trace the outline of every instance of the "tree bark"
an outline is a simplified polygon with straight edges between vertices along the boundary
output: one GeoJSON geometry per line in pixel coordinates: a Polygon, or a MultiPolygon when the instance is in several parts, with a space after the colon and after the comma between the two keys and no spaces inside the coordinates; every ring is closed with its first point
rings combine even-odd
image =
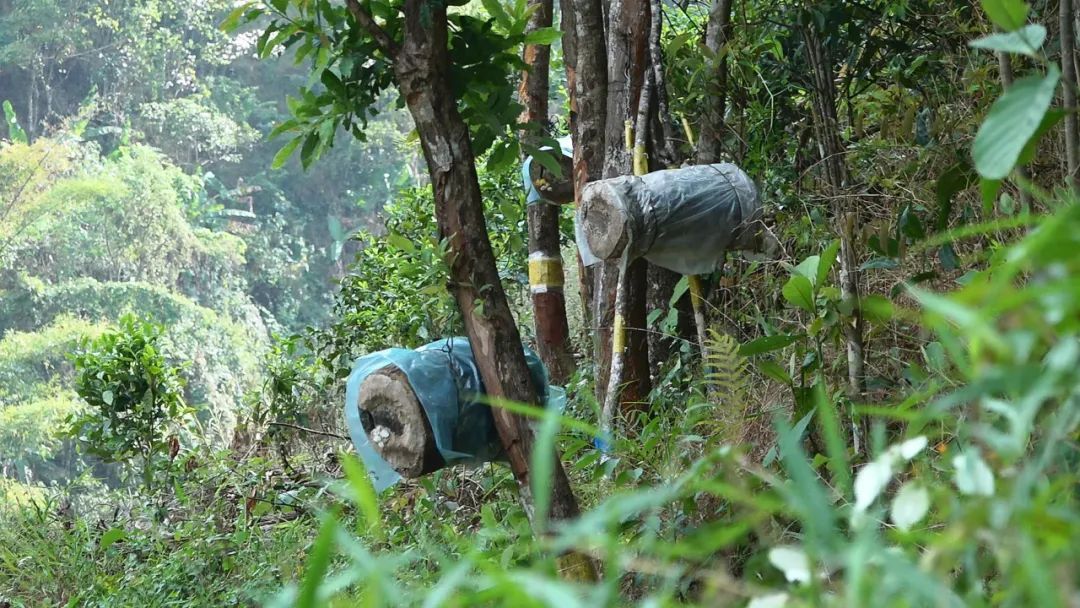
{"type": "MultiPolygon", "coordinates": [[[[569,331],[563,289],[564,277],[561,252],[559,222],[560,206],[542,198],[527,208],[529,251],[530,290],[532,295],[537,352],[546,367],[553,382],[564,385],[574,371],[574,361],[569,348],[569,331]]],[[[527,130],[522,134],[523,141],[538,140],[534,134],[547,132],[550,58],[550,45],[525,45],[522,58],[526,66],[519,88],[519,97],[525,108],[519,121],[536,129],[535,132],[527,130]]],[[[535,7],[526,28],[527,33],[552,26],[553,0],[530,0],[530,7],[535,7]]]]}
{"type": "Polygon", "coordinates": [[[1059,10],[1063,84],[1065,111],[1065,140],[1067,163],[1067,174],[1074,189],[1080,189],[1080,135],[1078,135],[1078,124],[1075,112],[1077,104],[1075,58],[1075,37],[1073,13],[1073,0],[1060,0],[1059,10]]]}
{"type": "MultiPolygon", "coordinates": [[[[571,123],[573,144],[573,177],[575,200],[580,202],[582,190],[587,182],[602,177],[604,157],[604,128],[606,121],[607,75],[607,61],[604,38],[604,17],[600,0],[563,0],[564,40],[571,40],[570,55],[566,55],[568,87],[571,93],[571,123]]],[[[593,311],[595,304],[594,269],[584,267],[579,256],[578,260],[584,317],[587,326],[594,327],[593,311]]]]}
{"type": "Polygon", "coordinates": [[[724,46],[731,38],[731,18],[732,0],[713,0],[707,24],[705,45],[713,56],[710,60],[713,73],[707,84],[706,94],[714,98],[715,102],[706,104],[698,141],[697,164],[708,164],[719,162],[723,149],[723,138],[725,131],[725,120],[727,96],[728,64],[726,59],[720,56],[724,46]]]}
{"type": "Polygon", "coordinates": [[[658,129],[650,129],[650,136],[654,153],[650,159],[650,170],[672,167],[677,164],[675,128],[668,104],[661,45],[661,35],[663,15],[662,1],[658,0],[650,0],[649,60],[652,68],[653,92],[656,102],[653,106],[653,115],[657,117],[658,129]]]}
{"type": "MultiPolygon", "coordinates": [[[[843,321],[843,331],[846,343],[848,368],[848,395],[853,401],[861,398],[865,390],[864,357],[864,320],[859,304],[859,274],[855,249],[854,230],[857,223],[854,197],[847,195],[848,179],[844,146],[841,139],[836,109],[834,76],[831,63],[812,18],[802,28],[806,56],[811,69],[814,88],[814,125],[826,178],[827,190],[834,202],[834,216],[837,220],[841,243],[839,275],[842,299],[852,307],[850,318],[843,321]]],[[[866,429],[853,426],[854,440],[858,446],[860,434],[865,438],[866,429]]],[[[864,449],[869,448],[863,440],[864,449]]]]}
{"type": "MultiPolygon", "coordinates": [[[[393,56],[397,84],[417,128],[434,191],[436,217],[440,236],[449,240],[450,288],[456,298],[487,395],[497,401],[502,399],[536,405],[535,393],[520,339],[497,270],[487,231],[469,131],[458,111],[457,102],[448,79],[451,72],[448,49],[448,28],[445,4],[406,0],[404,7],[404,40],[393,56]]],[[[535,440],[528,420],[501,407],[492,407],[496,426],[529,517],[534,520],[530,460],[535,440]]],[[[579,515],[579,508],[557,452],[553,456],[550,513],[551,520],[568,520],[579,515]]],[[[582,555],[566,566],[573,569],[570,577],[595,578],[594,564],[582,555]]]]}
{"type": "MultiPolygon", "coordinates": [[[[630,174],[632,168],[633,126],[648,67],[648,41],[650,26],[648,0],[612,0],[608,6],[606,110],[604,128],[603,178],[630,174]]],[[[635,259],[626,270],[626,317],[620,320],[626,332],[625,375],[621,382],[620,409],[638,409],[651,388],[648,373],[648,347],[645,306],[647,262],[635,259]]],[[[593,318],[595,341],[596,387],[598,403],[605,403],[611,365],[613,328],[616,322],[615,299],[619,273],[619,263],[606,261],[597,265],[594,274],[594,299],[593,318]]],[[[579,54],[582,39],[579,35],[579,54]]]]}

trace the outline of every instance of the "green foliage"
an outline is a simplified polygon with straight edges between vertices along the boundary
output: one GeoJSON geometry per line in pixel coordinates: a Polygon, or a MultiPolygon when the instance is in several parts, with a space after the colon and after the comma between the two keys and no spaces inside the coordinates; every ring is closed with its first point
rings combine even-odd
{"type": "Polygon", "coordinates": [[[28,144],[29,142],[26,134],[19,124],[14,110],[9,100],[3,100],[3,110],[5,117],[9,139],[15,143],[28,144]]]}
{"type": "Polygon", "coordinates": [[[5,407],[0,410],[0,445],[3,449],[0,458],[0,466],[14,471],[16,477],[26,478],[28,470],[35,479],[51,480],[59,477],[66,465],[70,465],[72,459],[60,459],[61,452],[69,449],[59,436],[65,427],[65,420],[82,412],[81,404],[73,392],[61,391],[54,395],[5,407]],[[55,466],[58,470],[51,470],[55,466]]]}
{"type": "Polygon", "coordinates": [[[140,125],[144,131],[149,143],[163,150],[169,157],[182,166],[188,168],[200,167],[222,162],[235,163],[242,159],[242,153],[248,149],[258,136],[255,130],[247,123],[239,122],[208,104],[206,98],[187,97],[144,104],[139,108],[140,125]]]}
{"type": "MultiPolygon", "coordinates": [[[[226,31],[233,31],[244,24],[269,16],[270,21],[259,37],[256,48],[261,59],[281,50],[293,50],[297,64],[309,59],[312,71],[308,84],[288,100],[292,118],[279,124],[270,135],[291,135],[275,157],[272,165],[279,168],[297,149],[305,169],[333,146],[336,135],[345,131],[364,141],[369,119],[377,112],[376,101],[393,84],[393,69],[386,53],[370,35],[360,35],[346,7],[322,0],[316,2],[242,3],[221,24],[226,31]],[[358,56],[371,59],[359,62],[358,56]]],[[[524,0],[511,3],[484,2],[489,19],[463,11],[448,11],[451,80],[462,116],[471,129],[473,152],[478,156],[493,148],[489,169],[504,171],[517,156],[520,106],[515,100],[512,75],[523,70],[520,51],[523,44],[550,44],[559,38],[558,32],[550,28],[525,35],[530,9],[524,0]]],[[[391,39],[399,39],[404,23],[400,4],[378,0],[363,7],[377,18],[391,39]]]]}
{"type": "Polygon", "coordinates": [[[72,379],[72,370],[66,356],[82,338],[94,338],[102,333],[104,326],[65,315],[57,317],[48,325],[36,332],[7,332],[0,341],[0,406],[12,405],[17,402],[43,395],[48,391],[48,385],[54,378],[62,381],[72,379]]]}
{"type": "Polygon", "coordinates": [[[193,411],[184,404],[179,369],[169,364],[160,352],[159,344],[164,328],[128,315],[121,318],[119,331],[106,332],[94,340],[84,340],[74,354],[73,360],[77,376],[75,386],[76,393],[90,408],[83,416],[72,417],[70,435],[78,440],[81,449],[106,461],[128,463],[137,457],[141,462],[143,482],[147,491],[151,489],[154,473],[170,441],[178,441],[177,435],[182,429],[184,419],[193,411]]]}

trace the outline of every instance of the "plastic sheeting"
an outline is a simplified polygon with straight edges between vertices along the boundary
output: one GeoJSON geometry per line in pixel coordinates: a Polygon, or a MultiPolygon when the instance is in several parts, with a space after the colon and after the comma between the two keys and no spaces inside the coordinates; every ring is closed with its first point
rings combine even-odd
{"type": "MultiPolygon", "coordinates": [[[[541,199],[541,195],[532,183],[531,174],[531,165],[534,160],[532,156],[528,156],[523,164],[522,173],[523,184],[526,192],[526,205],[532,205],[538,203],[541,199]]],[[[560,146],[562,154],[567,157],[572,157],[573,154],[571,137],[567,136],[557,140],[560,146]]],[[[550,146],[544,146],[540,150],[550,150],[550,146]]]]}
{"type": "MultiPolygon", "coordinates": [[[[358,454],[368,470],[376,491],[381,492],[402,478],[375,450],[362,426],[358,402],[361,385],[368,375],[390,364],[397,365],[406,375],[429,419],[438,449],[447,464],[477,464],[499,459],[502,451],[490,407],[477,401],[477,396],[486,393],[467,338],[455,337],[430,343],[415,350],[391,348],[361,357],[355,363],[346,384],[345,417],[350,435],[358,454]]],[[[562,388],[549,386],[546,369],[536,354],[525,347],[526,360],[541,403],[561,410],[566,400],[562,388]]]]}
{"type": "MultiPolygon", "coordinates": [[[[709,274],[720,267],[727,252],[738,247],[746,226],[762,217],[757,189],[752,179],[734,164],[720,163],[658,171],[641,176],[624,176],[592,183],[587,187],[607,187],[619,190],[630,208],[626,214],[640,222],[635,231],[642,238],[627,245],[631,257],[642,256],[654,264],[685,275],[709,274]]],[[[579,205],[575,223],[575,237],[584,264],[589,267],[601,261],[590,251],[582,230],[579,205]]]]}

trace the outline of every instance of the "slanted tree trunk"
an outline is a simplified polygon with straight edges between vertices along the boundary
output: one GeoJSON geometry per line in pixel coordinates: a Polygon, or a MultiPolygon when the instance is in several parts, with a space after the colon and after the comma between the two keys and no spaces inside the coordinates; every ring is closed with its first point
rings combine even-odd
{"type": "Polygon", "coordinates": [[[1073,187],[1080,190],[1080,135],[1078,135],[1078,124],[1075,112],[1077,104],[1075,58],[1075,37],[1073,12],[1073,0],[1060,0],[1059,14],[1062,63],[1063,96],[1065,108],[1067,112],[1064,118],[1065,126],[1065,140],[1067,163],[1067,174],[1073,187]]]}
{"type": "MultiPolygon", "coordinates": [[[[559,226],[560,206],[544,197],[527,208],[529,243],[529,262],[530,290],[532,295],[537,352],[547,369],[553,382],[564,385],[574,371],[574,361],[569,348],[569,331],[563,289],[563,274],[559,226]]],[[[547,132],[549,84],[550,45],[525,45],[522,59],[527,67],[523,74],[518,96],[525,107],[519,122],[533,126],[536,130],[522,133],[523,141],[535,143],[539,138],[535,135],[547,132]]],[[[536,7],[527,24],[526,33],[552,26],[553,0],[530,0],[530,7],[536,7]]]]}
{"type": "Polygon", "coordinates": [[[697,147],[697,164],[708,164],[719,162],[722,152],[727,98],[728,64],[726,59],[719,55],[731,36],[731,20],[732,0],[713,0],[710,11],[706,29],[705,47],[714,55],[710,60],[711,76],[707,82],[706,92],[713,101],[705,106],[697,147]]]}
{"type": "MultiPolygon", "coordinates": [[[[416,126],[433,186],[436,218],[440,236],[449,240],[450,288],[456,298],[486,392],[493,399],[535,404],[536,400],[520,337],[499,278],[487,230],[469,131],[457,108],[457,101],[449,81],[448,27],[445,4],[413,0],[405,0],[403,40],[399,47],[354,0],[346,3],[358,24],[369,32],[393,60],[395,79],[416,126]]],[[[542,522],[534,520],[530,460],[535,440],[528,420],[501,407],[492,407],[495,423],[527,513],[543,534],[542,522]]],[[[555,521],[577,517],[579,508],[557,453],[553,455],[549,517],[555,521]]],[[[595,578],[597,572],[590,558],[571,553],[563,564],[565,574],[572,578],[595,578]]]]}

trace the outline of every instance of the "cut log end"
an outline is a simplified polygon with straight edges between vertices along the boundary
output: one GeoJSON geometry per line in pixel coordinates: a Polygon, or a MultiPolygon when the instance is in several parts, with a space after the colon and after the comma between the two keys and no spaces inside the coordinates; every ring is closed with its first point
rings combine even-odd
{"type": "Polygon", "coordinates": [[[395,471],[407,478],[416,478],[444,467],[445,462],[438,450],[429,420],[405,373],[396,366],[391,365],[371,373],[360,386],[358,406],[360,410],[362,424],[374,448],[395,471]]]}
{"type": "Polygon", "coordinates": [[[581,206],[582,226],[585,238],[592,253],[599,259],[615,259],[621,255],[627,244],[630,236],[629,219],[626,210],[628,205],[621,199],[623,190],[605,182],[598,182],[586,186],[583,192],[581,206]]]}

